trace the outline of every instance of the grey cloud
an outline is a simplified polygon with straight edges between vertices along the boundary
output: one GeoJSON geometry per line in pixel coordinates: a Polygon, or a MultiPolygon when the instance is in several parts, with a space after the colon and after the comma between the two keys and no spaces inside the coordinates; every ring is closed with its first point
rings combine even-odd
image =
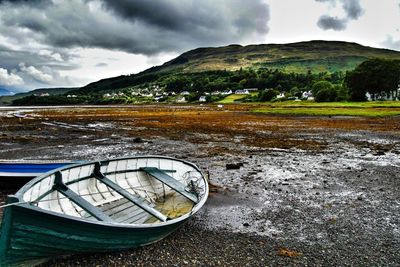
{"type": "MultiPolygon", "coordinates": [[[[22,1],[0,1],[0,40],[6,40],[6,44],[0,44],[0,68],[19,76],[31,87],[58,84],[69,85],[72,81],[60,75],[60,71],[80,68],[74,63],[75,50],[79,51],[83,48],[98,48],[152,56],[164,53],[178,53],[201,46],[216,46],[245,41],[257,42],[263,40],[268,32],[269,6],[262,0],[245,1],[239,0],[204,0],[200,1],[184,0],[137,0],[133,1],[123,0],[119,1],[103,0],[78,0],[60,1],[52,0],[22,1]]],[[[105,66],[100,63],[97,67],[105,66]]]]}
{"type": "Polygon", "coordinates": [[[0,67],[0,86],[16,86],[24,84],[24,80],[18,75],[10,72],[6,69],[0,67]]]}
{"type": "Polygon", "coordinates": [[[95,67],[104,67],[108,66],[108,64],[103,62],[96,64],[95,67]]]}
{"type": "Polygon", "coordinates": [[[50,84],[51,84],[53,80],[53,76],[48,72],[51,72],[49,68],[42,67],[44,68],[40,69],[39,69],[33,66],[26,66],[23,62],[19,64],[19,68],[21,72],[23,72],[27,75],[39,82],[41,83],[50,84]]]}
{"type": "Polygon", "coordinates": [[[319,18],[317,25],[321,28],[325,30],[327,30],[331,29],[337,31],[341,31],[345,29],[346,27],[347,20],[340,19],[336,17],[332,17],[324,15],[319,18]]]}
{"type": "Polygon", "coordinates": [[[400,51],[400,39],[396,40],[391,36],[388,36],[386,40],[381,43],[384,46],[394,50],[400,51]]]}
{"type": "Polygon", "coordinates": [[[347,18],[357,20],[364,12],[358,0],[342,0],[343,4],[343,7],[347,15],[347,18]]]}
{"type": "Polygon", "coordinates": [[[67,53],[59,51],[55,53],[60,57],[65,59],[63,60],[56,60],[54,57],[52,52],[46,53],[40,53],[46,50],[32,51],[28,51],[14,50],[10,48],[0,45],[0,67],[9,69],[13,69],[18,67],[19,63],[25,62],[29,65],[42,66],[53,68],[60,70],[70,70],[78,68],[79,66],[66,60],[74,58],[74,54],[67,54],[67,53]]]}
{"type": "Polygon", "coordinates": [[[359,0],[314,0],[320,2],[326,2],[335,5],[337,1],[340,1],[345,12],[346,16],[342,18],[334,17],[326,15],[322,15],[318,20],[317,24],[321,29],[327,30],[331,29],[337,31],[341,31],[346,29],[348,23],[352,20],[356,20],[365,13],[360,4],[359,0]]]}
{"type": "Polygon", "coordinates": [[[32,8],[37,8],[39,9],[52,4],[53,3],[52,0],[0,0],[0,6],[1,4],[4,8],[8,8],[18,6],[28,6],[32,8]]]}
{"type": "Polygon", "coordinates": [[[236,0],[227,1],[223,0],[185,1],[173,1],[161,0],[147,1],[143,0],[131,1],[124,0],[120,1],[92,0],[94,1],[72,0],[48,5],[41,9],[37,9],[22,5],[12,8],[6,12],[1,12],[0,21],[12,31],[11,35],[33,39],[42,44],[65,48],[84,47],[91,47],[120,50],[132,53],[150,55],[162,52],[181,51],[201,46],[221,45],[239,42],[249,36],[263,37],[268,32],[269,8],[262,0],[256,0],[251,2],[236,0]],[[23,35],[16,33],[19,29],[28,29],[23,35]]]}
{"type": "Polygon", "coordinates": [[[77,68],[80,66],[62,59],[70,59],[74,58],[74,54],[68,54],[60,50],[51,51],[47,50],[31,51],[22,51],[16,50],[0,45],[0,69],[3,69],[3,80],[0,84],[5,84],[5,69],[10,74],[7,78],[14,80],[13,85],[20,87],[32,89],[33,88],[53,86],[64,85],[73,85],[77,82],[69,79],[71,78],[61,76],[58,71],[67,70],[72,70],[77,68]],[[16,79],[17,76],[21,79],[16,79]]]}

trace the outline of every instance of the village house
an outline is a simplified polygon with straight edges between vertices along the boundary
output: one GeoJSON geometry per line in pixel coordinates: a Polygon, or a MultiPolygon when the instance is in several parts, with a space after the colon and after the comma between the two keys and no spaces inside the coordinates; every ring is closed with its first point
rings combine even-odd
{"type": "Polygon", "coordinates": [[[249,91],[247,89],[243,89],[241,90],[237,90],[236,89],[235,94],[249,94],[249,91]]]}
{"type": "Polygon", "coordinates": [[[275,97],[278,99],[280,99],[285,97],[285,93],[283,92],[282,92],[275,97]]]}
{"type": "Polygon", "coordinates": [[[37,93],[39,94],[34,94],[34,96],[45,97],[50,96],[50,94],[48,93],[37,93]]]}
{"type": "Polygon", "coordinates": [[[199,98],[199,102],[206,102],[207,100],[206,101],[206,96],[202,96],[199,98]]]}
{"type": "Polygon", "coordinates": [[[302,93],[302,97],[303,99],[307,99],[307,98],[312,96],[312,92],[310,91],[305,91],[302,93]]]}
{"type": "Polygon", "coordinates": [[[258,88],[246,88],[242,90],[246,90],[250,93],[253,92],[257,92],[258,90],[258,88]]]}
{"type": "Polygon", "coordinates": [[[177,103],[186,103],[187,102],[185,97],[179,97],[174,101],[177,103]]]}

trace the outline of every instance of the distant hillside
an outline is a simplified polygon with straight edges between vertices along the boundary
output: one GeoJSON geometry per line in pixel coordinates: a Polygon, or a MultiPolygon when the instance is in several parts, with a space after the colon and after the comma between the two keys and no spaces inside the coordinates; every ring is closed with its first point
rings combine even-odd
{"type": "Polygon", "coordinates": [[[230,45],[225,47],[211,48],[199,48],[185,53],[161,66],[158,70],[173,69],[180,69],[184,71],[193,72],[209,70],[237,70],[241,68],[262,68],[264,67],[282,70],[286,72],[304,73],[310,70],[313,72],[331,72],[351,70],[367,59],[375,58],[394,59],[400,59],[400,52],[393,51],[385,49],[380,49],[362,46],[355,43],[332,41],[312,41],[287,44],[267,44],[243,46],[237,45],[230,45]]]}
{"type": "Polygon", "coordinates": [[[14,93],[9,90],[4,88],[0,88],[0,96],[8,96],[14,94],[14,93]]]}
{"type": "Polygon", "coordinates": [[[139,74],[115,77],[101,80],[87,85],[78,90],[77,93],[108,91],[114,90],[153,81],[161,76],[170,75],[178,73],[192,73],[216,70],[224,70],[233,71],[242,68],[261,69],[259,68],[277,69],[289,73],[306,73],[310,71],[314,73],[327,72],[343,72],[354,69],[358,65],[365,60],[373,58],[392,59],[400,59],[400,52],[390,50],[367,47],[354,43],[331,41],[310,41],[287,44],[268,44],[241,46],[242,45],[231,45],[223,47],[211,48],[200,48],[189,51],[166,63],[160,66],[151,68],[139,74]]]}
{"type": "Polygon", "coordinates": [[[8,105],[12,103],[12,101],[23,98],[28,96],[44,94],[48,93],[50,95],[62,95],[78,88],[74,87],[75,88],[42,88],[33,90],[28,92],[15,94],[16,95],[6,96],[0,96],[0,105],[8,105]]]}

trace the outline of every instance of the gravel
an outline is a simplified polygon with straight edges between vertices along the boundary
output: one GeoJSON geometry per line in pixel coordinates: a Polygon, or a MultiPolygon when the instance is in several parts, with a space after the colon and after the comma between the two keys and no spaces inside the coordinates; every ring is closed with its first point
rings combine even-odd
{"type": "MultiPolygon", "coordinates": [[[[115,252],[73,255],[50,260],[41,266],[273,266],[400,266],[400,140],[398,131],[389,132],[315,128],[310,131],[294,124],[295,134],[288,137],[287,131],[274,132],[274,138],[325,144],[318,148],[300,149],[293,147],[258,146],[243,142],[246,132],[242,132],[233,146],[231,133],[225,136],[220,133],[216,136],[191,134],[189,138],[171,138],[161,133],[156,137],[140,137],[121,132],[106,139],[108,132],[93,131],[89,137],[73,139],[68,136],[82,134],[79,129],[58,131],[41,127],[41,131],[49,134],[47,141],[33,142],[17,139],[1,143],[0,158],[39,158],[43,155],[50,157],[82,159],[88,160],[103,157],[116,157],[139,154],[159,154],[173,156],[194,162],[210,174],[211,182],[216,185],[205,206],[184,226],[160,242],[141,248],[115,252]],[[233,165],[239,168],[226,168],[233,165]]],[[[24,138],[35,132],[24,129],[24,138]]],[[[0,201],[4,200],[5,191],[0,189],[0,201]]],[[[400,124],[400,118],[393,118],[392,123],[400,124]]],[[[269,117],[260,117],[265,121],[269,117]]]]}

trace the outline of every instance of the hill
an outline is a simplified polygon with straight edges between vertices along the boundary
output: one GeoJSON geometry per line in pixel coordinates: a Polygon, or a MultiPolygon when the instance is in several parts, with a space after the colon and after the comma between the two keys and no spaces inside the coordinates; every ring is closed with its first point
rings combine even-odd
{"type": "Polygon", "coordinates": [[[311,41],[286,44],[266,44],[242,46],[238,45],[231,45],[223,47],[213,48],[200,48],[187,52],[164,64],[160,69],[180,69],[188,72],[214,70],[237,70],[241,68],[269,68],[282,70],[286,72],[304,73],[310,70],[313,72],[329,72],[344,71],[353,69],[359,64],[367,59],[375,58],[392,59],[400,59],[400,52],[382,49],[367,47],[354,43],[331,41],[311,41]]]}
{"type": "Polygon", "coordinates": [[[48,94],[51,95],[62,95],[74,90],[79,89],[75,87],[73,88],[42,88],[33,90],[28,92],[15,94],[16,95],[8,95],[0,96],[0,105],[8,105],[12,103],[12,101],[26,97],[36,95],[48,94]]]}
{"type": "Polygon", "coordinates": [[[120,76],[101,80],[90,84],[80,89],[78,93],[113,90],[138,85],[142,83],[153,81],[164,75],[169,75],[179,73],[193,73],[222,70],[233,71],[241,69],[278,69],[286,73],[306,73],[310,71],[314,73],[329,72],[327,73],[339,72],[343,72],[354,69],[359,64],[368,59],[376,58],[387,59],[400,59],[400,52],[384,49],[380,49],[368,47],[353,43],[334,41],[311,41],[286,44],[266,44],[242,46],[240,45],[232,45],[221,47],[198,48],[184,53],[176,58],[160,66],[154,67],[135,75],[120,76]]]}

